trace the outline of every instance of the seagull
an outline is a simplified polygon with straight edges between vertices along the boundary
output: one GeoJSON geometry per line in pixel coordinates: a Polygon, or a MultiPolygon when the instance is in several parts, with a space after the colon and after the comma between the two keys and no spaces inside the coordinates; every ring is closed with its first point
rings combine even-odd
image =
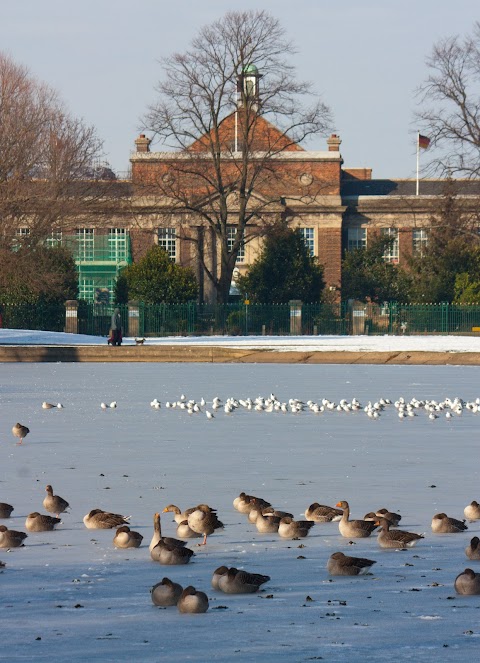
{"type": "Polygon", "coordinates": [[[207,418],[209,419],[213,419],[214,417],[214,416],[211,412],[207,410],[205,413],[207,418]]]}

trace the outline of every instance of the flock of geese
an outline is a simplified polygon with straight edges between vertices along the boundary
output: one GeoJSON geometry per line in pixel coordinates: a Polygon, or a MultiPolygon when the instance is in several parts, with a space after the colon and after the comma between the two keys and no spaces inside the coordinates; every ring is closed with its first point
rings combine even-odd
{"type": "MultiPolygon", "coordinates": [[[[350,519],[349,502],[342,500],[332,507],[314,502],[305,511],[305,520],[295,519],[292,513],[277,510],[264,499],[242,492],[233,502],[234,509],[246,516],[260,534],[275,534],[284,539],[297,540],[308,536],[311,529],[318,523],[337,522],[341,536],[350,539],[370,537],[375,531],[380,548],[405,549],[413,547],[425,538],[425,534],[405,531],[399,528],[401,516],[384,508],[367,513],[363,519],[350,519]]],[[[446,418],[459,417],[466,410],[474,414],[480,412],[480,398],[469,402],[458,398],[441,401],[399,398],[395,403],[386,398],[364,406],[355,398],[336,402],[324,399],[319,402],[292,399],[282,402],[274,396],[241,399],[227,398],[224,403],[218,396],[212,400],[210,410],[203,398],[198,402],[182,394],[178,401],[165,401],[164,408],[184,410],[190,415],[202,413],[211,420],[218,409],[229,415],[240,409],[258,412],[302,413],[347,412],[363,411],[369,418],[378,419],[387,407],[394,406],[400,419],[414,417],[423,411],[432,421],[443,413],[446,418]]],[[[149,546],[150,556],[153,561],[166,566],[188,564],[195,554],[186,544],[191,539],[204,537],[198,546],[206,546],[208,537],[224,527],[213,507],[203,504],[182,511],[177,505],[168,504],[162,513],[172,513],[177,526],[177,538],[162,536],[160,513],[155,513],[153,519],[153,535],[149,546]]],[[[208,611],[209,603],[207,594],[190,585],[185,588],[165,577],[150,590],[153,604],[164,607],[176,606],[181,613],[202,613],[208,611]]],[[[129,527],[130,517],[94,508],[82,520],[87,529],[116,529],[112,544],[120,549],[140,548],[144,537],[129,527]]],[[[214,590],[229,594],[245,594],[257,592],[270,576],[221,565],[212,574],[211,585],[214,590]]],[[[43,506],[48,513],[32,512],[26,517],[25,528],[29,533],[51,531],[62,522],[61,515],[69,510],[69,502],[54,493],[51,485],[47,485],[43,506]]],[[[328,558],[327,569],[330,575],[353,576],[367,573],[376,561],[335,552],[328,558]]],[[[468,528],[464,521],[439,513],[432,517],[431,528],[433,533],[451,534],[465,532],[468,528]]],[[[480,594],[480,574],[467,567],[455,580],[454,587],[459,594],[480,594]]],[[[0,525],[0,548],[7,549],[23,546],[28,534],[0,525]]],[[[480,560],[480,540],[475,535],[464,551],[469,560],[480,560]]],[[[480,520],[480,505],[473,500],[464,510],[465,519],[471,521],[480,520]]],[[[28,427],[17,422],[11,432],[21,445],[30,431],[28,427]]],[[[10,519],[14,507],[0,502],[0,519],[10,519]]],[[[42,409],[63,409],[63,404],[43,402],[42,409]]],[[[99,405],[104,410],[117,408],[117,401],[99,405]]],[[[162,404],[156,397],[149,406],[160,410],[162,404]]],[[[0,568],[7,566],[0,562],[0,568]]]]}
{"type": "MultiPolygon", "coordinates": [[[[254,524],[259,533],[278,534],[282,539],[298,540],[308,536],[311,529],[320,523],[338,522],[340,536],[350,539],[370,537],[376,530],[378,543],[381,548],[402,550],[413,547],[426,537],[424,533],[409,532],[399,528],[401,515],[383,508],[367,513],[363,519],[350,519],[349,502],[342,500],[332,507],[314,502],[305,511],[305,520],[294,519],[293,514],[275,509],[267,500],[241,492],[232,503],[238,512],[246,515],[249,522],[254,524]]],[[[176,505],[168,504],[161,513],[172,513],[177,526],[177,538],[162,536],[160,512],[155,513],[153,519],[153,534],[149,547],[150,556],[153,561],[166,566],[188,564],[195,554],[194,550],[187,547],[187,540],[204,537],[198,546],[206,546],[208,537],[225,526],[218,518],[216,510],[204,503],[183,511],[176,505]]],[[[165,577],[151,589],[151,599],[154,605],[163,607],[176,606],[181,613],[202,613],[208,611],[209,603],[207,594],[190,585],[185,588],[165,577]]],[[[86,529],[116,529],[112,543],[117,549],[140,548],[144,537],[129,527],[130,517],[94,508],[82,518],[86,529]]],[[[213,572],[211,583],[212,589],[228,594],[253,594],[270,580],[270,576],[221,565],[213,572]]],[[[48,515],[33,511],[26,518],[25,527],[28,532],[51,531],[62,522],[60,516],[71,508],[66,500],[54,493],[51,485],[47,485],[43,506],[48,515]]],[[[353,576],[368,573],[375,560],[347,555],[341,552],[334,552],[327,561],[328,573],[335,576],[353,576]]],[[[465,532],[468,528],[465,522],[440,513],[433,516],[431,526],[432,533],[452,534],[465,532]]],[[[480,574],[467,567],[454,581],[455,590],[460,594],[480,595],[480,574]]],[[[0,525],[0,548],[6,549],[22,547],[28,534],[0,525]]],[[[464,551],[469,560],[480,560],[480,539],[474,536],[464,551]]],[[[480,520],[480,503],[473,501],[463,509],[465,518],[471,521],[480,520]]],[[[9,504],[0,502],[0,519],[10,518],[14,508],[9,504]]],[[[0,561],[0,567],[5,567],[5,563],[0,561]]]]}

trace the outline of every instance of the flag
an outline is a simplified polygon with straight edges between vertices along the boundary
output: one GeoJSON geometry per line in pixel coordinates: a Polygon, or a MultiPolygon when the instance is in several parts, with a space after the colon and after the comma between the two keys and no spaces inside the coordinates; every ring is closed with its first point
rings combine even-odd
{"type": "Polygon", "coordinates": [[[430,143],[430,138],[427,137],[420,134],[418,134],[418,147],[421,148],[426,149],[429,147],[430,143]]]}

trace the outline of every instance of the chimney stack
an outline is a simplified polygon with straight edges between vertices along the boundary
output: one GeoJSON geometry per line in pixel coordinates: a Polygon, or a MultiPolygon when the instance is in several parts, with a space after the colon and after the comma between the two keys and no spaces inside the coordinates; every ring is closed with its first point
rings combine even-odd
{"type": "Polygon", "coordinates": [[[140,136],[135,140],[136,150],[138,152],[140,152],[145,153],[150,151],[150,147],[151,139],[147,138],[144,134],[140,134],[140,136]]]}
{"type": "Polygon", "coordinates": [[[341,139],[340,138],[337,134],[333,134],[327,139],[328,151],[332,151],[339,152],[340,150],[341,139]]]}

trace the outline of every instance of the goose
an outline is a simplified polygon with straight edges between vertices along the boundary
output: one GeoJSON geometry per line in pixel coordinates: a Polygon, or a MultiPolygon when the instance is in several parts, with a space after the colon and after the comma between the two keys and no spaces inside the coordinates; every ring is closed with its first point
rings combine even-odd
{"type": "Polygon", "coordinates": [[[19,547],[24,545],[23,540],[29,536],[25,533],[20,531],[10,530],[5,526],[1,524],[0,529],[0,548],[14,548],[19,547]]]}
{"type": "Polygon", "coordinates": [[[395,513],[391,512],[385,508],[383,508],[376,511],[375,514],[378,518],[384,518],[390,521],[393,526],[397,526],[402,518],[400,514],[395,513]]]}
{"type": "Polygon", "coordinates": [[[118,527],[128,523],[130,516],[126,517],[122,515],[108,512],[98,509],[94,509],[84,516],[83,521],[86,527],[90,529],[110,529],[118,527]]]}
{"type": "Polygon", "coordinates": [[[364,538],[370,536],[377,527],[373,521],[357,520],[349,520],[350,509],[347,501],[341,501],[336,504],[336,507],[343,509],[343,516],[339,522],[339,531],[342,536],[348,538],[364,538]]]}
{"type": "Polygon", "coordinates": [[[186,520],[187,520],[188,516],[194,509],[193,507],[182,512],[179,507],[173,504],[169,504],[163,509],[162,513],[170,512],[174,513],[174,519],[177,524],[180,524],[186,520]]]}
{"type": "Polygon", "coordinates": [[[22,444],[23,440],[28,434],[30,432],[29,428],[17,422],[13,427],[12,430],[13,435],[20,440],[17,444],[22,444]]]}
{"type": "Polygon", "coordinates": [[[193,550],[185,547],[176,546],[170,543],[167,543],[164,539],[160,539],[158,543],[151,549],[150,553],[152,560],[164,565],[183,565],[188,563],[194,554],[193,550]]]}
{"type": "Polygon", "coordinates": [[[468,529],[464,522],[453,518],[449,518],[445,513],[441,513],[435,515],[432,520],[431,526],[433,533],[459,533],[464,531],[468,529]]]}
{"type": "Polygon", "coordinates": [[[143,537],[139,532],[133,531],[126,525],[124,525],[116,530],[116,533],[113,539],[113,543],[116,548],[139,548],[143,539],[143,537]]]}
{"type": "Polygon", "coordinates": [[[170,546],[180,548],[185,546],[187,542],[179,540],[173,537],[163,537],[161,530],[161,520],[160,513],[156,512],[153,518],[154,527],[154,531],[149,547],[150,552],[152,552],[153,548],[157,546],[160,541],[170,546]]]}
{"type": "Polygon", "coordinates": [[[25,526],[28,531],[33,532],[37,532],[52,531],[56,525],[60,523],[62,519],[51,516],[42,514],[35,512],[31,512],[27,517],[25,522],[25,526]]]}
{"type": "Polygon", "coordinates": [[[193,531],[188,524],[188,520],[184,520],[178,524],[176,532],[178,537],[182,539],[199,538],[203,535],[193,531]]]}
{"type": "Polygon", "coordinates": [[[270,515],[266,515],[259,513],[257,519],[255,523],[256,528],[259,533],[277,533],[278,531],[281,519],[279,516],[270,515]]]}
{"type": "Polygon", "coordinates": [[[456,577],[454,584],[455,589],[458,594],[467,595],[480,595],[480,574],[474,572],[471,568],[467,568],[456,577]]]}
{"type": "Polygon", "coordinates": [[[234,508],[241,513],[248,513],[252,507],[250,503],[254,496],[250,496],[243,492],[241,492],[238,497],[234,498],[233,504],[234,508]]]}
{"type": "Polygon", "coordinates": [[[214,573],[212,580],[212,585],[217,584],[216,588],[220,591],[230,594],[238,594],[253,593],[257,592],[262,585],[270,580],[270,576],[248,572],[243,570],[239,570],[235,568],[219,567],[214,573]]]}
{"type": "Polygon", "coordinates": [[[375,522],[376,525],[381,527],[377,538],[379,545],[383,548],[405,549],[408,547],[413,547],[419,540],[424,538],[424,535],[400,530],[396,529],[390,530],[391,522],[385,518],[381,518],[375,522]]]}
{"type": "Polygon", "coordinates": [[[294,518],[294,515],[292,513],[280,510],[274,509],[272,506],[268,506],[263,508],[262,513],[263,515],[270,516],[275,516],[281,518],[294,518]]]}
{"type": "Polygon", "coordinates": [[[217,517],[214,509],[205,504],[202,504],[197,506],[195,510],[189,515],[187,521],[190,528],[195,532],[203,535],[204,537],[203,541],[200,545],[206,545],[208,535],[212,535],[216,529],[223,529],[224,525],[217,517]]]}
{"type": "Polygon", "coordinates": [[[295,521],[290,517],[285,517],[280,519],[278,530],[278,534],[283,538],[293,539],[307,537],[309,530],[316,524],[312,521],[295,521]]]}
{"type": "Polygon", "coordinates": [[[178,610],[182,613],[204,613],[208,610],[209,604],[208,597],[204,592],[198,591],[192,586],[188,586],[183,591],[177,603],[178,610]]]}
{"type": "Polygon", "coordinates": [[[479,537],[476,536],[471,539],[470,543],[465,550],[465,553],[468,558],[472,560],[480,560],[480,544],[479,546],[480,541],[479,537]]]}
{"type": "Polygon", "coordinates": [[[326,523],[325,522],[339,521],[343,515],[343,511],[334,507],[322,505],[317,502],[313,502],[305,511],[305,518],[310,521],[326,523]]]}
{"type": "Polygon", "coordinates": [[[154,605],[165,607],[176,605],[183,591],[183,587],[179,584],[174,582],[165,576],[162,580],[151,588],[151,598],[154,605]]]}
{"type": "Polygon", "coordinates": [[[61,497],[53,494],[53,489],[51,485],[47,485],[45,489],[47,494],[43,501],[43,506],[48,512],[56,514],[57,518],[58,518],[60,514],[66,511],[69,507],[69,503],[61,497]]]}
{"type": "Polygon", "coordinates": [[[464,512],[465,517],[470,520],[476,520],[480,519],[480,505],[477,501],[473,500],[470,504],[465,507],[464,512]]]}
{"type": "Polygon", "coordinates": [[[11,513],[13,512],[14,508],[12,505],[6,503],[0,502],[0,518],[5,519],[10,518],[11,513]]]}
{"type": "Polygon", "coordinates": [[[341,575],[350,576],[364,574],[368,573],[372,565],[376,563],[376,561],[364,558],[360,558],[348,556],[341,552],[336,552],[332,554],[327,562],[327,569],[330,575],[341,575]]]}

